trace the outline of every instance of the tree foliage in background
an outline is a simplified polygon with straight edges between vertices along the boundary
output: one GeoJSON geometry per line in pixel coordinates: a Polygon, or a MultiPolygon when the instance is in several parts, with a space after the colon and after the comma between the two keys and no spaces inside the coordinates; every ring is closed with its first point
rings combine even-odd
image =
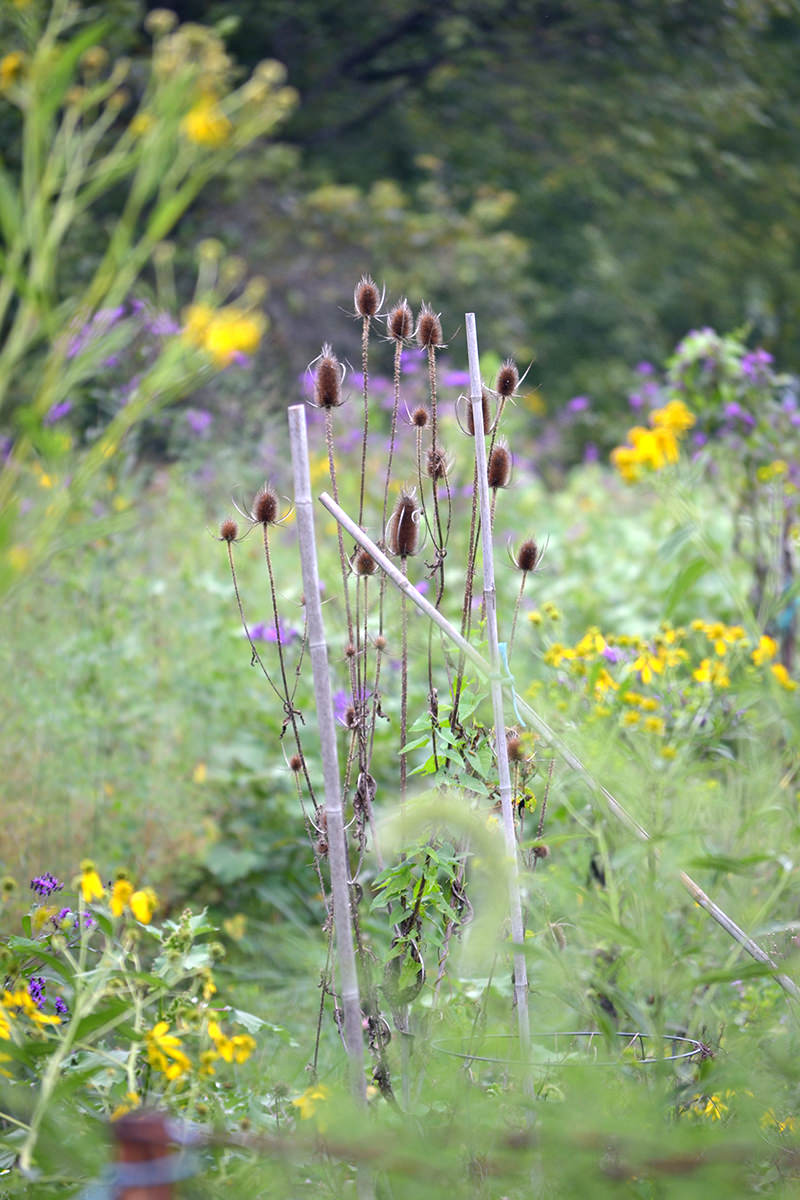
{"type": "MultiPolygon", "coordinates": [[[[240,0],[229,46],[244,64],[267,53],[285,63],[302,99],[287,135],[303,152],[304,180],[370,189],[380,180],[395,180],[415,218],[435,224],[446,239],[450,221],[423,185],[434,175],[437,194],[461,215],[505,197],[500,229],[525,248],[524,270],[515,255],[500,302],[508,314],[509,349],[538,356],[538,383],[559,403],[576,391],[612,398],[622,391],[632,361],[663,356],[690,325],[738,326],[743,322],[790,369],[797,368],[800,297],[792,232],[800,214],[797,51],[800,38],[798,0],[742,0],[722,5],[711,0],[567,0],[560,2],[459,0],[433,5],[356,1],[344,7],[329,0],[240,0]]],[[[464,307],[487,308],[486,286],[503,287],[503,259],[486,272],[478,254],[458,282],[464,307]]],[[[393,262],[375,260],[376,238],[362,208],[352,219],[350,239],[362,248],[359,266],[392,279],[393,262]]],[[[231,18],[232,5],[191,0],[177,6],[183,17],[231,18]]],[[[431,261],[429,244],[410,237],[405,245],[404,279],[431,261]]],[[[317,280],[325,278],[325,262],[317,264],[317,280]]]]}

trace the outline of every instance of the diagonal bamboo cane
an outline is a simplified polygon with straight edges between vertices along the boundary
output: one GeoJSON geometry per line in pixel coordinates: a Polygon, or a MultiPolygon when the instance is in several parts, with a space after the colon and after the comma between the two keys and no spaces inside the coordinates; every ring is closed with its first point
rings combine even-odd
{"type": "Polygon", "coordinates": [[[344,1022],[344,1032],[352,1090],[357,1102],[365,1103],[366,1099],[361,1011],[350,908],[348,880],[349,874],[328,657],[321,607],[304,405],[295,405],[288,408],[291,450],[302,575],[309,634],[309,652],[312,664],[315,697],[321,746],[333,910],[344,1022]]]}
{"type": "MultiPolygon", "coordinates": [[[[420,611],[433,621],[487,679],[493,676],[492,666],[415,587],[327,493],[319,495],[320,502],[371,556],[392,583],[412,601],[420,611]]],[[[608,810],[642,842],[652,842],[649,833],[605,787],[599,782],[540,715],[513,690],[513,680],[510,675],[503,678],[503,686],[510,688],[522,719],[539,732],[545,742],[553,748],[570,768],[583,777],[597,797],[603,800],[608,810]]],[[[679,871],[680,882],[696,902],[753,958],[767,967],[780,987],[795,1000],[800,1000],[800,989],[793,980],[781,972],[772,958],[735,923],[719,906],[715,904],[687,873],[679,871]]]]}

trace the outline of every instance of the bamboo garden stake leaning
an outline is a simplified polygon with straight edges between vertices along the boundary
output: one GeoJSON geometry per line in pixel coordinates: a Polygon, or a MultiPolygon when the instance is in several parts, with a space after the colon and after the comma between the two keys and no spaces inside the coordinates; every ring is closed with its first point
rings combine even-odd
{"type": "Polygon", "coordinates": [[[308,628],[308,643],[312,666],[315,698],[320,736],[334,921],[346,1044],[352,1090],[358,1102],[365,1103],[366,1096],[361,1008],[350,911],[349,875],[328,656],[320,599],[304,405],[294,405],[288,411],[300,555],[308,628]]]}

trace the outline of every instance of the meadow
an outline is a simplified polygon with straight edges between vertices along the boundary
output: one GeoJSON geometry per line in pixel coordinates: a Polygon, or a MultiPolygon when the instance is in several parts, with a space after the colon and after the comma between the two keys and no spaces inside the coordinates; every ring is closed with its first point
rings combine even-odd
{"type": "Polygon", "coordinates": [[[209,238],[186,263],[167,240],[203,185],[274,128],[295,101],[275,63],[235,86],[218,36],[151,13],[152,63],[134,114],[120,95],[125,67],[91,55],[105,31],[60,4],[11,61],[0,61],[0,86],[26,127],[19,175],[3,170],[0,531],[2,820],[0,846],[4,986],[0,1006],[0,1197],[106,1195],[110,1143],[152,1113],[168,1114],[175,1188],[187,1195],[529,1196],[794,1195],[798,1179],[797,862],[800,779],[796,643],[800,408],[797,380],[743,329],[689,329],[664,362],[631,362],[614,402],[583,393],[550,407],[532,370],[492,343],[468,353],[464,313],[382,292],[369,275],[343,282],[337,305],[349,311],[360,360],[339,359],[324,327],[309,333],[305,372],[280,388],[258,369],[266,284],[209,238]],[[299,404],[308,430],[310,504],[296,492],[287,408],[299,404]],[[80,274],[58,239],[86,247],[99,199],[107,240],[80,274]],[[307,513],[313,512],[319,580],[305,580],[307,513]],[[454,643],[415,606],[420,595],[463,640],[454,643]],[[331,515],[337,503],[373,544],[368,550],[331,515]],[[400,579],[387,583],[384,550],[400,579]]]}

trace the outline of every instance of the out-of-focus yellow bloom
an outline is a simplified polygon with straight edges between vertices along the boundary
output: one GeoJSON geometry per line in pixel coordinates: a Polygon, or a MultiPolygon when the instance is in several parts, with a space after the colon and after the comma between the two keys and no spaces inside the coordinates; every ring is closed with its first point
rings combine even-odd
{"type": "Polygon", "coordinates": [[[662,408],[653,410],[650,419],[654,426],[667,429],[679,436],[695,425],[696,419],[694,415],[688,408],[682,400],[674,399],[662,408]]]}
{"type": "Polygon", "coordinates": [[[330,1098],[330,1090],[323,1084],[315,1084],[306,1089],[305,1092],[291,1102],[299,1111],[301,1119],[305,1120],[314,1116],[320,1106],[330,1098]]]}
{"type": "Polygon", "coordinates": [[[216,147],[226,142],[231,134],[232,126],[230,121],[220,108],[216,99],[212,94],[201,98],[185,117],[182,123],[183,132],[190,141],[200,146],[216,147]]]}
{"type": "Polygon", "coordinates": [[[15,51],[4,56],[0,61],[0,91],[5,91],[17,81],[21,75],[23,71],[25,63],[25,56],[21,52],[15,51]]]}
{"type": "Polygon", "coordinates": [[[751,653],[752,660],[755,665],[763,665],[770,662],[774,658],[777,651],[777,641],[766,635],[760,635],[759,642],[757,648],[751,653]]]}
{"type": "Polygon", "coordinates": [[[227,1036],[216,1021],[209,1021],[208,1026],[209,1036],[214,1043],[216,1052],[224,1061],[229,1062],[235,1061],[241,1063],[249,1058],[256,1045],[255,1040],[248,1034],[236,1035],[232,1037],[227,1036]]]}
{"type": "Polygon", "coordinates": [[[125,877],[120,876],[115,882],[112,889],[110,904],[111,911],[113,916],[117,917],[121,916],[127,905],[134,891],[132,883],[125,877]]]}
{"type": "Polygon", "coordinates": [[[102,899],[104,892],[104,888],[93,862],[85,859],[81,864],[80,886],[85,904],[95,899],[102,899]]]}
{"type": "Polygon", "coordinates": [[[701,661],[700,665],[693,673],[693,678],[698,682],[711,684],[724,688],[729,686],[730,680],[724,663],[706,658],[701,661]]]}
{"type": "Polygon", "coordinates": [[[144,924],[149,924],[158,905],[158,899],[152,888],[144,888],[133,893],[129,900],[130,908],[137,920],[144,924]]]}
{"type": "Polygon", "coordinates": [[[191,1069],[191,1062],[184,1052],[180,1038],[169,1032],[170,1027],[168,1022],[160,1020],[146,1035],[146,1041],[148,1060],[153,1068],[163,1073],[167,1079],[171,1081],[179,1078],[191,1069]]]}
{"type": "Polygon", "coordinates": [[[795,690],[798,684],[789,677],[786,667],[780,663],[773,663],[770,668],[773,674],[783,688],[787,690],[795,690]]]}

